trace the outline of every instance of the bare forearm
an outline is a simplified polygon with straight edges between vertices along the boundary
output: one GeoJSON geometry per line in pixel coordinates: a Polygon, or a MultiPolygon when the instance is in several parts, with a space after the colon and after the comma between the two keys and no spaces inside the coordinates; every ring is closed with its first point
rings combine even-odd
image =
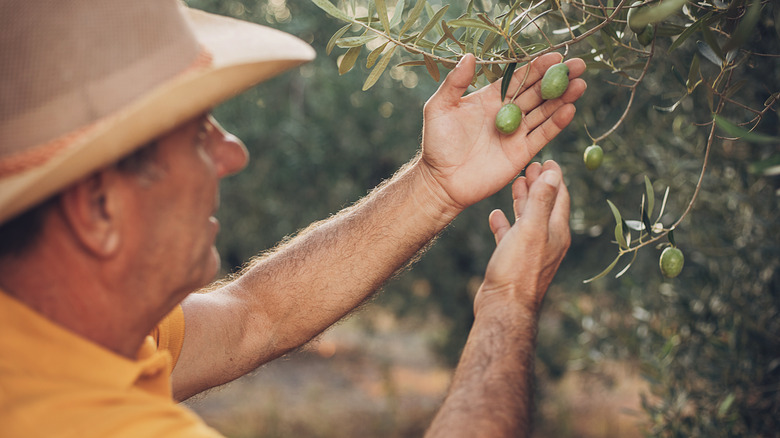
{"type": "Polygon", "coordinates": [[[257,335],[269,338],[257,342],[269,342],[267,354],[272,358],[304,343],[321,332],[360,304],[402,267],[448,224],[455,215],[455,209],[441,206],[421,180],[418,167],[412,164],[399,171],[390,181],[376,189],[357,204],[324,221],[314,224],[269,254],[254,261],[246,271],[231,285],[231,289],[242,296],[246,302],[256,306],[253,313],[262,315],[263,331],[257,335]]]}
{"type": "Polygon", "coordinates": [[[306,343],[357,307],[412,258],[452,220],[458,209],[443,204],[421,176],[415,160],[355,205],[328,219],[312,225],[287,242],[250,262],[239,276],[215,286],[210,293],[190,295],[183,303],[187,329],[181,355],[173,374],[174,391],[178,399],[186,398],[211,387],[226,383],[306,343]]]}
{"type": "Polygon", "coordinates": [[[529,435],[532,420],[533,396],[533,375],[534,353],[537,319],[535,312],[519,307],[515,309],[501,308],[486,310],[477,316],[454,377],[449,394],[426,434],[426,438],[443,437],[470,437],[479,436],[502,437],[524,437],[529,435]]]}

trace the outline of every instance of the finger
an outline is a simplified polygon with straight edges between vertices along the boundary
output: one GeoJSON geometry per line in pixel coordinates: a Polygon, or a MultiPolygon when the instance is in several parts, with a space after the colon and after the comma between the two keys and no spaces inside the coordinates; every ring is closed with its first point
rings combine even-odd
{"type": "Polygon", "coordinates": [[[576,112],[576,107],[572,104],[565,104],[559,108],[547,119],[533,130],[526,134],[526,146],[528,153],[532,156],[536,155],[539,151],[559,134],[573,119],[576,112]]]}
{"type": "Polygon", "coordinates": [[[558,109],[566,105],[574,102],[582,96],[587,88],[587,84],[583,80],[578,78],[570,82],[569,86],[565,92],[560,98],[546,101],[531,110],[524,112],[523,125],[530,132],[555,114],[558,109]]]}
{"type": "Polygon", "coordinates": [[[550,216],[555,205],[558,192],[562,179],[562,175],[557,171],[553,169],[542,172],[536,181],[530,186],[528,200],[521,221],[524,226],[529,226],[532,231],[547,237],[550,216]]]}
{"type": "Polygon", "coordinates": [[[569,247],[571,240],[570,225],[570,196],[566,185],[563,181],[559,186],[555,204],[550,219],[548,232],[551,240],[558,241],[561,246],[565,248],[569,247]]]}
{"type": "Polygon", "coordinates": [[[528,180],[527,184],[530,188],[542,172],[542,167],[541,163],[537,162],[531,162],[526,168],[525,172],[525,176],[528,180]]]}
{"type": "MultiPolygon", "coordinates": [[[[535,81],[531,82],[531,78],[533,71],[529,73],[529,77],[525,85],[525,89],[514,102],[525,112],[529,112],[546,101],[541,96],[541,79],[548,68],[561,61],[559,56],[558,61],[547,63],[538,63],[539,70],[535,81]]],[[[582,59],[576,58],[565,61],[566,66],[570,68],[568,76],[570,81],[569,88],[572,88],[572,82],[578,82],[584,84],[584,81],[578,78],[586,69],[585,63],[582,59]]],[[[569,102],[573,102],[576,98],[572,100],[566,100],[563,94],[559,99],[569,102]]],[[[545,57],[540,57],[535,62],[543,59],[545,57]]]]}
{"type": "Polygon", "coordinates": [[[515,216],[515,221],[518,221],[522,215],[526,205],[528,196],[528,187],[527,178],[523,176],[516,178],[512,186],[513,202],[513,208],[515,216]]]}
{"type": "Polygon", "coordinates": [[[562,182],[558,188],[558,192],[553,210],[551,214],[549,232],[552,238],[564,240],[567,247],[570,240],[569,220],[570,222],[570,196],[566,185],[562,182]]]}
{"type": "Polygon", "coordinates": [[[468,88],[471,83],[474,73],[476,62],[475,58],[473,54],[466,54],[461,59],[453,70],[449,72],[439,89],[435,92],[426,105],[426,109],[436,109],[449,107],[458,105],[461,98],[468,88]]]}
{"type": "Polygon", "coordinates": [[[488,219],[490,228],[495,237],[496,244],[498,244],[511,227],[510,223],[502,211],[498,209],[491,211],[488,219]]]}

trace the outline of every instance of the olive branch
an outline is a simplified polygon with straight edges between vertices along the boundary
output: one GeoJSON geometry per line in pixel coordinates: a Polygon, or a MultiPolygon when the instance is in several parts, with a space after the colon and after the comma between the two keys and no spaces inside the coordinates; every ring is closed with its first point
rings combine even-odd
{"type": "MultiPolygon", "coordinates": [[[[594,137],[586,130],[593,144],[601,142],[617,131],[629,115],[638,87],[655,64],[658,38],[668,38],[672,41],[666,50],[669,54],[695,39],[696,50],[689,60],[687,77],[672,69],[683,90],[678,100],[669,107],[655,107],[660,112],[674,112],[684,100],[693,98],[694,91],[703,87],[706,102],[712,114],[698,181],[684,211],[672,225],[664,226],[661,221],[670,194],[667,187],[655,221],[650,220],[655,208],[655,195],[652,182],[646,175],[638,220],[626,220],[616,205],[606,201],[615,219],[615,242],[618,247],[617,257],[600,273],[584,282],[593,281],[610,273],[624,256],[631,255],[631,259],[616,277],[624,275],[633,263],[639,250],[650,245],[662,245],[665,238],[674,247],[674,231],[690,213],[700,191],[718,127],[729,138],[752,142],[777,142],[778,138],[757,133],[755,129],[780,98],[780,92],[774,91],[759,109],[737,100],[737,91],[745,84],[731,80],[738,68],[748,68],[748,61],[756,56],[779,56],[772,54],[754,54],[743,47],[753,34],[763,8],[770,0],[736,0],[725,6],[722,2],[675,0],[591,0],[512,0],[508,3],[480,2],[482,9],[472,0],[456,16],[449,4],[435,5],[428,0],[414,0],[413,6],[404,0],[345,0],[335,4],[328,0],[311,1],[330,16],[347,23],[332,36],[325,49],[329,55],[336,47],[347,50],[337,61],[340,75],[352,70],[366,47],[366,68],[370,70],[363,85],[364,92],[374,86],[395,57],[399,67],[423,67],[435,81],[441,80],[440,67],[451,70],[466,53],[474,54],[478,67],[473,82],[502,80],[505,85],[517,66],[549,52],[563,50],[566,57],[570,52],[585,59],[589,70],[602,70],[611,75],[610,84],[629,90],[624,110],[617,120],[600,135],[594,137]],[[731,123],[723,115],[727,106],[749,111],[755,116],[745,123],[731,123]],[[703,72],[702,59],[719,67],[713,78],[703,72]]],[[[770,156],[770,163],[780,159],[770,156]]],[[[506,92],[502,85],[502,102],[506,92]]]]}

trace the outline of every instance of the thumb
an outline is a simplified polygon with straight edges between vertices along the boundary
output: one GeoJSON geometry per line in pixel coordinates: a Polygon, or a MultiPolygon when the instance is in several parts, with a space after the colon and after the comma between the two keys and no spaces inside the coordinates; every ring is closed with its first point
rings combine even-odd
{"type": "Polygon", "coordinates": [[[463,56],[456,66],[446,77],[444,81],[432,97],[429,103],[433,104],[439,108],[457,105],[460,99],[466,91],[473,79],[476,62],[474,55],[469,53],[463,56]]]}

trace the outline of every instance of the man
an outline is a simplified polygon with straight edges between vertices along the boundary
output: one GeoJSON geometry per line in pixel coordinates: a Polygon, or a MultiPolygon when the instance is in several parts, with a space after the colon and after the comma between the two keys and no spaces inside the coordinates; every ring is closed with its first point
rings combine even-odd
{"type": "MultiPolygon", "coordinates": [[[[498,83],[463,97],[475,70],[474,56],[465,56],[425,106],[422,150],[418,156],[364,199],[327,220],[310,226],[289,242],[250,263],[241,274],[211,287],[208,293],[191,294],[212,280],[220,262],[214,246],[219,179],[241,170],[248,158],[245,148],[207,113],[211,107],[256,83],[313,58],[313,50],[295,38],[264,27],[190,10],[173,0],[102,1],[32,0],[0,4],[0,51],[4,56],[0,71],[0,311],[0,419],[5,437],[212,437],[220,435],[175,401],[234,379],[303,344],[354,309],[466,207],[498,191],[525,168],[525,175],[513,182],[515,225],[497,210],[488,219],[498,244],[474,303],[475,322],[449,394],[428,433],[432,436],[515,436],[528,431],[536,320],[543,296],[569,244],[569,200],[559,167],[554,162],[527,165],[535,154],[573,119],[575,101],[584,91],[582,60],[567,60],[573,80],[561,99],[541,101],[538,81],[547,67],[561,60],[555,53],[536,59],[516,102],[526,114],[519,131],[501,137],[491,125],[500,105],[498,83]]],[[[526,70],[520,68],[509,89],[512,95],[526,70]]]]}

